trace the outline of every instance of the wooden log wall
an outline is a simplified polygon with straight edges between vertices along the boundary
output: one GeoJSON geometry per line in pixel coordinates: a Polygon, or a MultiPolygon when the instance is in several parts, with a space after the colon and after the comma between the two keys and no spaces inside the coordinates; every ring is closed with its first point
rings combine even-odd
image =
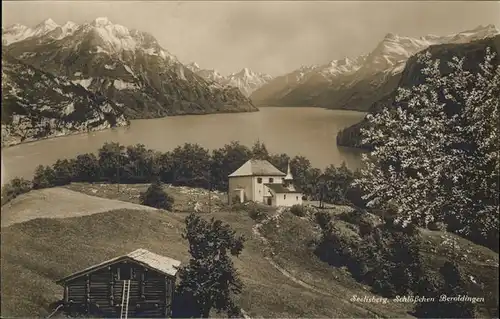
{"type": "MultiPolygon", "coordinates": [[[[116,275],[120,264],[117,264],[110,267],[106,267],[84,276],[77,278],[67,283],[67,298],[87,310],[91,314],[103,317],[119,317],[121,308],[123,288],[123,281],[118,279],[116,275]]],[[[171,310],[172,297],[175,285],[173,278],[142,267],[143,266],[133,264],[133,270],[134,276],[131,280],[129,300],[129,317],[161,317],[170,316],[171,310]]]]}

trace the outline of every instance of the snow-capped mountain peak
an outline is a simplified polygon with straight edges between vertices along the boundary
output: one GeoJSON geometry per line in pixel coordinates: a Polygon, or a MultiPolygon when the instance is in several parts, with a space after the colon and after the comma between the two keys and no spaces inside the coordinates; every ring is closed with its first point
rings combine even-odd
{"type": "Polygon", "coordinates": [[[22,30],[28,29],[28,27],[24,25],[18,23],[14,23],[16,24],[13,24],[4,28],[1,28],[5,31],[15,30],[19,30],[24,29],[22,30]]]}
{"type": "Polygon", "coordinates": [[[2,36],[3,44],[7,45],[27,39],[35,39],[42,43],[46,41],[59,41],[64,39],[65,43],[64,46],[70,46],[77,50],[85,42],[84,47],[89,47],[89,52],[100,53],[105,53],[109,55],[120,55],[127,51],[132,52],[141,51],[141,54],[152,56],[157,56],[170,63],[174,63],[178,62],[177,58],[166,50],[161,47],[153,36],[147,33],[135,30],[130,30],[126,27],[118,24],[114,24],[106,17],[99,17],[81,26],[71,21],[66,22],[64,25],[60,26],[51,19],[47,19],[37,25],[33,28],[26,27],[21,25],[14,25],[2,30],[2,36]],[[74,35],[76,36],[70,39],[69,37],[74,35]]]}
{"type": "Polygon", "coordinates": [[[245,67],[236,73],[232,73],[226,76],[221,75],[218,71],[211,69],[202,69],[196,62],[191,62],[185,66],[190,70],[208,81],[212,81],[224,86],[228,86],[237,87],[244,95],[249,96],[254,91],[272,79],[271,75],[263,74],[259,74],[245,67]]]}
{"type": "Polygon", "coordinates": [[[45,20],[39,24],[33,29],[33,33],[29,36],[32,37],[41,36],[46,34],[50,32],[59,27],[59,25],[49,18],[45,20]]]}
{"type": "Polygon", "coordinates": [[[391,33],[387,33],[384,38],[384,39],[389,40],[397,40],[398,36],[398,35],[395,34],[390,32],[391,33]]]}
{"type": "Polygon", "coordinates": [[[243,68],[241,71],[233,75],[234,76],[244,77],[249,78],[253,76],[255,74],[247,68],[243,68]]]}
{"type": "Polygon", "coordinates": [[[195,73],[201,69],[199,65],[195,62],[191,62],[193,63],[186,64],[186,67],[193,72],[195,72],[195,73]]]}
{"type": "Polygon", "coordinates": [[[259,74],[245,67],[240,72],[231,74],[225,78],[222,84],[231,86],[238,87],[242,93],[248,96],[254,91],[262,86],[271,80],[273,78],[269,75],[265,74],[259,74]]]}
{"type": "Polygon", "coordinates": [[[62,31],[67,31],[65,32],[76,30],[78,28],[78,24],[75,23],[71,21],[67,21],[61,28],[64,30],[62,31]]]}
{"type": "Polygon", "coordinates": [[[9,26],[2,30],[2,42],[4,45],[8,45],[12,43],[21,41],[29,38],[42,36],[51,32],[59,27],[59,25],[49,18],[38,24],[33,28],[28,27],[20,24],[16,24],[9,26]]]}
{"type": "Polygon", "coordinates": [[[488,31],[492,32],[496,32],[498,33],[500,32],[498,28],[493,24],[489,24],[485,26],[481,25],[477,27],[470,31],[481,32],[488,31]]]}
{"type": "Polygon", "coordinates": [[[99,17],[97,18],[91,22],[91,25],[98,27],[104,27],[109,25],[113,25],[113,23],[106,17],[99,17]]]}
{"type": "Polygon", "coordinates": [[[386,33],[374,49],[369,54],[352,58],[334,60],[319,66],[303,66],[285,75],[276,78],[252,94],[253,101],[259,104],[264,104],[289,105],[295,103],[302,105],[321,105],[329,107],[338,103],[350,108],[354,108],[366,110],[375,100],[371,97],[386,94],[391,91],[387,89],[396,82],[397,76],[402,73],[409,58],[432,45],[465,43],[495,36],[500,33],[496,26],[491,24],[486,26],[479,26],[474,29],[449,35],[428,35],[414,38],[393,33],[386,33]],[[368,86],[370,91],[365,100],[360,98],[368,86]],[[337,100],[330,98],[330,92],[332,97],[338,96],[337,100]]]}
{"type": "Polygon", "coordinates": [[[41,28],[54,29],[59,26],[55,21],[50,18],[47,19],[43,21],[34,28],[36,29],[41,28]]]}
{"type": "Polygon", "coordinates": [[[495,25],[490,24],[486,26],[479,26],[474,29],[460,32],[456,34],[442,36],[430,35],[415,38],[388,33],[372,52],[368,56],[362,71],[364,73],[372,73],[391,69],[395,67],[401,70],[401,62],[406,60],[411,56],[423,50],[432,45],[451,43],[464,43],[473,41],[496,35],[500,33],[495,25]]]}
{"type": "MultiPolygon", "coordinates": [[[[36,67],[48,76],[54,77],[54,82],[67,82],[69,86],[76,87],[76,93],[82,95],[86,93],[95,100],[109,99],[130,118],[150,118],[181,114],[200,114],[227,111],[252,111],[256,110],[249,99],[245,97],[235,88],[223,88],[219,85],[207,81],[190,71],[166,50],[162,48],[156,39],[150,34],[113,23],[106,18],[96,18],[78,26],[70,21],[43,35],[26,39],[3,47],[4,53],[22,62],[21,65],[36,67]]],[[[42,109],[48,102],[44,95],[46,90],[38,90],[36,96],[42,109]]],[[[37,83],[27,83],[22,83],[26,89],[26,95],[33,97],[31,84],[36,89],[41,86],[37,83]]],[[[45,21],[33,29],[51,29],[55,25],[49,21],[45,21]]],[[[21,106],[28,110],[34,109],[29,102],[21,106]]],[[[87,113],[81,112],[77,115],[87,117],[87,113]]],[[[105,112],[112,106],[108,102],[105,112]]],[[[61,95],[66,94],[65,90],[61,89],[61,95]]]]}

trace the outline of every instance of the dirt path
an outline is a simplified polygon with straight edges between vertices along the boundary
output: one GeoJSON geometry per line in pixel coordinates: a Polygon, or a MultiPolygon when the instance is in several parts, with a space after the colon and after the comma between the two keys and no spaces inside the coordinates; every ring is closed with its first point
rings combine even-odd
{"type": "MultiPolygon", "coordinates": [[[[290,280],[304,288],[327,297],[335,298],[335,300],[340,300],[344,303],[353,305],[358,308],[369,313],[376,318],[384,317],[383,316],[375,312],[360,305],[347,300],[323,290],[317,288],[311,285],[296,277],[275,262],[272,257],[266,256],[265,259],[277,270],[290,280]]],[[[279,221],[280,217],[287,209],[283,207],[279,207],[275,214],[262,221],[261,223],[257,223],[253,228],[253,232],[265,245],[265,250],[272,256],[275,254],[269,244],[269,241],[264,237],[260,231],[261,227],[267,224],[272,221],[279,221]]]]}
{"type": "Polygon", "coordinates": [[[50,188],[47,189],[31,191],[16,198],[2,207],[1,214],[1,227],[6,227],[15,224],[38,218],[68,218],[94,214],[119,209],[148,210],[157,210],[154,208],[116,200],[112,200],[88,195],[70,190],[65,188],[50,188]]]}
{"type": "MultiPolygon", "coordinates": [[[[295,277],[290,273],[286,270],[278,265],[271,257],[267,256],[265,258],[272,266],[289,279],[294,282],[305,288],[313,291],[322,295],[327,296],[333,297],[333,295],[329,293],[312,286],[301,280],[295,277]]],[[[283,207],[279,207],[274,215],[271,216],[264,220],[260,223],[256,224],[253,228],[253,232],[266,246],[266,248],[271,255],[275,255],[273,251],[269,244],[268,240],[264,237],[260,231],[261,227],[267,224],[272,221],[278,221],[283,213],[287,210],[283,207]]]]}

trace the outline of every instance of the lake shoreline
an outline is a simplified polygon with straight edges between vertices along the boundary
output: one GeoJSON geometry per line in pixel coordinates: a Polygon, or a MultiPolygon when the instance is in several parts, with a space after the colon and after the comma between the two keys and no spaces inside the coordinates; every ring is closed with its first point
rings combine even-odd
{"type": "Polygon", "coordinates": [[[256,105],[257,108],[265,108],[269,107],[278,108],[304,108],[321,109],[331,111],[344,111],[361,113],[365,114],[370,113],[367,111],[358,110],[354,109],[334,108],[329,108],[320,106],[302,105],[304,106],[296,105],[292,106],[274,105],[256,105]]]}
{"type": "Polygon", "coordinates": [[[28,139],[18,143],[11,143],[4,146],[4,142],[0,147],[0,150],[8,149],[16,146],[28,144],[46,140],[54,140],[54,139],[72,136],[82,135],[116,129],[131,126],[131,121],[140,120],[148,120],[161,119],[173,117],[190,116],[202,116],[218,114],[223,114],[246,113],[253,113],[261,111],[256,107],[255,110],[242,111],[232,110],[225,110],[220,112],[204,113],[185,113],[153,118],[140,118],[128,120],[129,124],[128,125],[107,127],[106,128],[90,130],[86,131],[79,131],[73,132],[66,134],[47,136],[39,138],[33,139],[28,139]]]}
{"type": "Polygon", "coordinates": [[[170,116],[148,120],[132,120],[129,126],[89,132],[76,132],[72,134],[29,141],[3,148],[2,153],[4,169],[4,181],[17,177],[32,179],[34,170],[40,165],[51,165],[59,159],[72,158],[79,154],[94,153],[106,142],[114,142],[123,145],[131,145],[144,144],[147,148],[164,152],[171,151],[180,145],[187,143],[196,144],[210,151],[224,146],[232,141],[238,141],[249,148],[258,140],[265,143],[268,150],[273,153],[306,156],[314,167],[323,168],[331,164],[338,166],[344,161],[351,170],[361,167],[359,150],[341,147],[337,147],[335,138],[338,131],[361,120],[363,115],[358,112],[339,110],[329,110],[317,108],[275,107],[262,107],[258,112],[230,112],[211,114],[196,114],[205,116],[170,116]]]}
{"type": "Polygon", "coordinates": [[[21,145],[25,145],[41,141],[48,140],[53,140],[59,138],[67,137],[72,136],[88,134],[95,132],[99,132],[108,130],[112,130],[117,128],[126,127],[130,126],[132,124],[127,124],[129,125],[120,126],[106,127],[106,128],[90,130],[86,131],[78,131],[65,134],[56,135],[48,136],[43,137],[34,139],[28,139],[18,143],[12,143],[4,146],[2,143],[1,149],[2,151],[13,147],[21,145]]]}

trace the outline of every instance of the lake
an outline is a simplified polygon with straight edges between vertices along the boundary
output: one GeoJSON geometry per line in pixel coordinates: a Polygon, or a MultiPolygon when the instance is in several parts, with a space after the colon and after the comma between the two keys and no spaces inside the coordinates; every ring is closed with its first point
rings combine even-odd
{"type": "Polygon", "coordinates": [[[208,149],[219,148],[234,140],[248,146],[259,140],[265,143],[271,153],[285,153],[292,157],[296,155],[302,155],[308,158],[314,167],[323,168],[331,164],[338,166],[344,161],[350,169],[360,168],[361,151],[353,149],[336,146],[336,135],[339,130],[361,121],[365,114],[360,112],[314,108],[303,108],[263,107],[260,112],[179,116],[145,120],[133,120],[130,126],[85,134],[66,136],[13,146],[2,150],[2,183],[17,176],[31,179],[37,165],[51,165],[58,159],[71,158],[83,153],[95,152],[106,142],[118,142],[126,146],[141,143],[152,149],[160,151],[167,151],[185,143],[196,143],[208,149]]]}

